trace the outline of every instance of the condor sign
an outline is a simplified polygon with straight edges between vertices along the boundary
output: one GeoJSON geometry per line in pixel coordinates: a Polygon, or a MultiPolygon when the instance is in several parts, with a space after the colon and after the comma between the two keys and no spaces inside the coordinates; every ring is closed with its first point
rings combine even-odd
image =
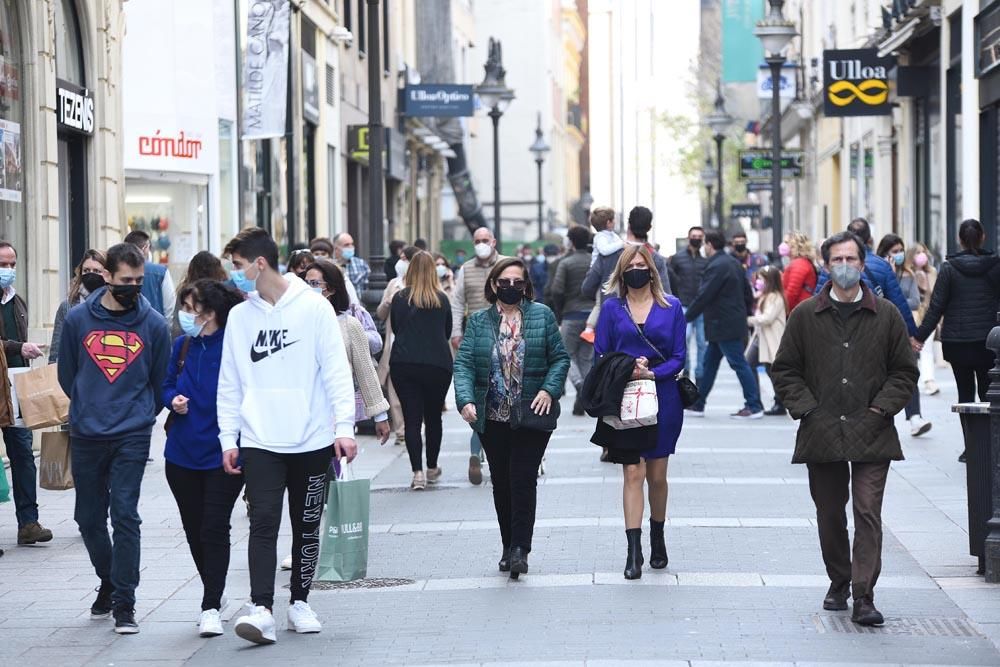
{"type": "Polygon", "coordinates": [[[824,114],[829,117],[884,115],[890,114],[888,72],[896,65],[892,57],[879,58],[876,49],[859,49],[855,50],[824,50],[824,114]]]}

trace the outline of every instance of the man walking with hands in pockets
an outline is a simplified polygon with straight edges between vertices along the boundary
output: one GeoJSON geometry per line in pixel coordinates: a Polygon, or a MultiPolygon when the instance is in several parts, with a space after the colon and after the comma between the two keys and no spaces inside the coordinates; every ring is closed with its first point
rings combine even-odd
{"type": "Polygon", "coordinates": [[[866,626],[881,626],[885,620],[874,604],[874,588],[881,570],[882,532],[881,508],[891,460],[904,459],[892,417],[908,404],[919,377],[905,324],[897,308],[861,283],[867,251],[862,240],[848,231],[830,237],[822,246],[823,257],[830,270],[831,280],[817,295],[805,301],[791,312],[771,373],[775,389],[794,419],[800,420],[792,463],[807,463],[810,491],[815,504],[821,549],[831,584],[823,603],[824,610],[846,610],[853,584],[853,622],[866,626]],[[853,500],[855,534],[852,552],[845,509],[850,493],[853,500]]]}
{"type": "Polygon", "coordinates": [[[230,313],[223,344],[217,403],[224,470],[233,474],[243,471],[250,504],[250,532],[248,548],[252,609],[236,621],[235,634],[253,643],[268,644],[276,642],[273,608],[277,538],[282,515],[282,502],[287,489],[292,534],[292,567],[287,628],[300,633],[318,633],[322,626],[306,601],[318,561],[320,524],[327,468],[333,456],[354,460],[357,450],[354,434],[354,387],[350,368],[333,308],[296,276],[287,279],[278,273],[278,247],[267,232],[256,227],[242,230],[223,250],[235,266],[230,275],[236,287],[247,295],[247,301],[234,307],[230,313]]]}

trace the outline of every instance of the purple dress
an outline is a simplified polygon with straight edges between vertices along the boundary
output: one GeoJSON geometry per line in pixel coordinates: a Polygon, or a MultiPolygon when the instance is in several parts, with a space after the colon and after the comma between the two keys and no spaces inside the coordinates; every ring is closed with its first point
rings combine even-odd
{"type": "Polygon", "coordinates": [[[683,370],[686,353],[686,322],[680,301],[673,296],[667,295],[668,308],[654,302],[643,328],[643,334],[659,351],[654,350],[643,340],[619,297],[608,298],[602,306],[597,326],[594,347],[598,356],[615,352],[625,353],[636,358],[644,356],[649,359],[656,384],[659,409],[655,447],[641,452],[642,459],[664,458],[674,453],[683,423],[683,408],[675,377],[683,370]],[[661,354],[667,357],[664,361],[661,354]]]}

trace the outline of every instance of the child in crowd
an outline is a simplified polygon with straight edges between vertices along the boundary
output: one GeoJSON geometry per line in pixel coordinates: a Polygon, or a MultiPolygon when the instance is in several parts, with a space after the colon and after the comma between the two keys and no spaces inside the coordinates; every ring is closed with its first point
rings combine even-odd
{"type": "MultiPolygon", "coordinates": [[[[593,239],[593,248],[591,262],[592,267],[600,256],[607,256],[619,251],[624,247],[624,242],[614,230],[614,210],[606,207],[600,207],[593,210],[590,217],[590,222],[597,231],[593,239]]],[[[600,288],[595,296],[596,303],[587,320],[584,331],[580,334],[580,338],[593,344],[595,336],[595,330],[601,306],[600,288]]]]}

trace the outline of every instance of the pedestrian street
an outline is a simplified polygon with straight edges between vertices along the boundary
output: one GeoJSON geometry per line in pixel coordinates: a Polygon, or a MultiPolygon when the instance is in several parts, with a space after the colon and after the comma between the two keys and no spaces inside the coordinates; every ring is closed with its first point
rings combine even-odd
{"type": "MultiPolygon", "coordinates": [[[[887,619],[883,628],[863,628],[850,622],[850,612],[825,612],[821,605],[827,586],[804,467],[789,464],[796,425],[785,417],[738,423],[726,417],[741,400],[735,377],[725,369],[703,419],[688,419],[669,469],[670,492],[666,538],[670,561],[666,571],[644,567],[641,580],[625,581],[620,467],[599,462],[600,449],[588,443],[594,420],[570,415],[572,395],[563,399],[563,415],[550,443],[539,485],[537,520],[529,573],[515,583],[496,571],[500,549],[489,483],[474,488],[467,480],[469,430],[450,403],[446,415],[441,484],[423,491],[409,490],[410,468],[403,448],[363,438],[354,474],[372,477],[370,550],[367,580],[347,585],[314,584],[309,602],[325,622],[321,634],[301,635],[284,631],[288,573],[279,574],[274,613],[280,628],[275,646],[252,646],[234,636],[231,626],[248,594],[246,510],[240,501],[233,512],[233,555],[227,587],[226,635],[206,640],[196,635],[201,589],[163,473],[161,429],[154,431],[154,463],[147,467],[142,494],[142,568],[136,610],[142,633],[136,637],[114,635],[110,621],[90,621],[88,608],[97,582],[73,520],[73,492],[39,491],[40,514],[56,536],[47,546],[13,547],[14,512],[0,512],[0,533],[6,553],[0,560],[0,626],[5,664],[60,665],[313,665],[546,664],[569,665],[870,664],[1000,665],[1000,588],[985,585],[968,553],[963,466],[955,461],[962,444],[957,418],[948,413],[955,386],[943,382],[940,395],[925,399],[925,414],[936,426],[925,438],[911,439],[898,418],[906,461],[892,466],[886,494],[883,568],[875,596],[887,619]]],[[[290,535],[286,517],[279,544],[279,559],[289,552],[290,535]]],[[[648,559],[648,536],[644,530],[643,549],[648,559]]]]}

